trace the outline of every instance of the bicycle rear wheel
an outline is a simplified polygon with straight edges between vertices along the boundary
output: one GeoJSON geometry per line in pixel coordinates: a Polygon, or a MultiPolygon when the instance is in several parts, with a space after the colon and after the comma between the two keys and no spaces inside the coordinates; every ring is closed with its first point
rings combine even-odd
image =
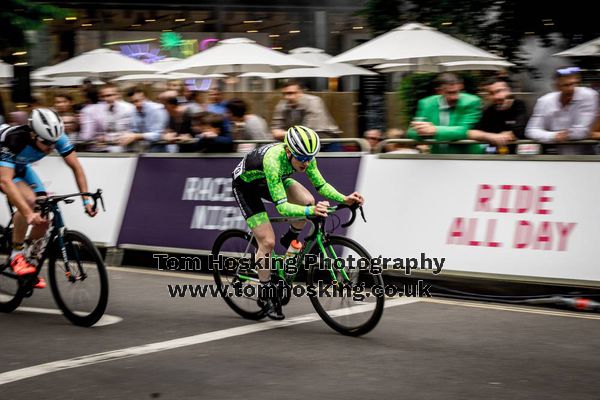
{"type": "Polygon", "coordinates": [[[0,266],[0,312],[9,313],[15,310],[21,303],[24,296],[24,293],[21,287],[20,282],[16,275],[12,271],[12,270],[8,264],[8,258],[6,263],[0,266]]]}
{"type": "Polygon", "coordinates": [[[382,316],[384,305],[384,296],[375,296],[370,289],[375,285],[383,286],[383,279],[381,274],[373,274],[368,270],[369,264],[364,270],[357,268],[356,260],[360,259],[371,260],[370,254],[359,244],[348,238],[331,235],[326,238],[324,243],[325,254],[319,247],[316,242],[312,250],[313,254],[319,254],[320,261],[311,265],[308,272],[307,281],[308,287],[315,289],[307,293],[315,309],[325,323],[335,330],[345,335],[354,336],[359,336],[369,332],[376,326],[382,316]],[[353,267],[347,261],[351,255],[355,259],[353,267]],[[334,267],[339,264],[339,268],[334,267]]]}
{"type": "Polygon", "coordinates": [[[99,251],[91,241],[82,233],[70,230],[65,232],[64,239],[68,269],[57,241],[56,240],[49,259],[48,274],[53,296],[57,305],[61,310],[66,318],[74,324],[80,326],[89,327],[95,324],[103,315],[107,305],[108,297],[108,279],[105,266],[99,251]]]}
{"type": "Polygon", "coordinates": [[[0,312],[9,313],[15,310],[21,303],[24,296],[24,292],[21,288],[21,283],[17,276],[13,273],[9,264],[11,249],[12,251],[12,230],[9,225],[6,227],[0,226],[0,254],[7,257],[6,258],[3,264],[0,264],[0,312]]]}
{"type": "Polygon", "coordinates": [[[231,229],[220,234],[215,241],[212,251],[213,260],[217,260],[221,255],[221,262],[218,263],[218,267],[213,267],[213,273],[216,285],[224,300],[234,311],[246,319],[259,320],[265,317],[265,313],[257,304],[258,275],[256,270],[242,268],[238,262],[243,259],[249,260],[257,250],[256,240],[247,232],[235,229],[231,229]],[[231,259],[232,263],[225,263],[226,258],[231,259]]]}

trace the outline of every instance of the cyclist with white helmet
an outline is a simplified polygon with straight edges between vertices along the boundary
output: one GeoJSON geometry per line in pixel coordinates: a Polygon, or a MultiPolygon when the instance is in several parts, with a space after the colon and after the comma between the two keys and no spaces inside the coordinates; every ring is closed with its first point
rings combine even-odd
{"type": "MultiPolygon", "coordinates": [[[[258,246],[257,259],[271,253],[275,245],[275,235],[264,206],[263,199],[274,203],[279,213],[288,217],[307,216],[319,216],[326,217],[329,204],[326,200],[316,203],[313,195],[302,185],[290,177],[295,172],[305,172],[311,183],[323,197],[345,204],[363,203],[363,197],[357,192],[347,195],[343,195],[325,181],[318,169],[315,157],[321,147],[319,137],[312,129],[302,126],[293,126],[287,130],[284,143],[269,144],[256,149],[246,155],[233,172],[233,193],[247,223],[256,238],[258,246]]],[[[281,308],[276,298],[259,298],[259,304],[271,319],[284,319],[281,308]]],[[[291,224],[288,232],[281,238],[280,242],[286,249],[295,238],[296,239],[306,222],[301,221],[291,224]]],[[[258,274],[263,289],[270,286],[270,271],[266,269],[259,269],[258,274]]],[[[264,289],[259,293],[268,293],[264,289]]]]}
{"type": "MultiPolygon", "coordinates": [[[[73,172],[78,187],[81,192],[88,192],[85,174],[70,142],[64,133],[64,127],[61,118],[55,111],[45,108],[38,108],[31,112],[28,125],[9,126],[5,124],[0,126],[0,189],[7,197],[9,201],[16,209],[13,219],[14,227],[12,241],[11,266],[16,275],[21,276],[35,273],[37,268],[24,257],[24,242],[28,225],[33,225],[29,238],[31,240],[40,239],[48,228],[48,221],[35,211],[35,196],[45,196],[46,192],[42,182],[29,164],[41,159],[56,149],[73,172]]],[[[84,197],[83,202],[86,214],[93,217],[96,213],[92,208],[91,199],[84,197]]],[[[35,287],[42,288],[46,286],[45,281],[41,277],[35,287]]]]}

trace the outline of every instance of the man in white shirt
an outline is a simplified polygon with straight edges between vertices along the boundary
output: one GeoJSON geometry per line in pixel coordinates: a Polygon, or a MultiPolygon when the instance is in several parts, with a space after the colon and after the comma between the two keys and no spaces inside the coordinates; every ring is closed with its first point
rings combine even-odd
{"type": "Polygon", "coordinates": [[[132,132],[133,120],[135,107],[131,104],[121,100],[117,87],[111,84],[106,84],[100,90],[100,103],[86,106],[82,111],[81,118],[81,127],[80,138],[85,141],[93,140],[100,143],[92,147],[92,151],[98,151],[121,152],[125,150],[125,147],[116,144],[122,136],[132,132]],[[107,144],[102,144],[102,142],[107,142],[107,144]]]}
{"type": "Polygon", "coordinates": [[[145,141],[151,145],[149,152],[163,152],[166,150],[164,145],[157,145],[156,142],[160,141],[166,128],[169,117],[163,104],[150,101],[146,98],[143,88],[134,88],[129,91],[128,96],[135,109],[132,127],[133,132],[123,134],[119,140],[120,145],[126,147],[136,142],[145,141]]]}
{"type": "MultiPolygon", "coordinates": [[[[570,67],[556,70],[555,83],[558,91],[547,94],[538,99],[533,114],[528,123],[525,134],[529,138],[544,143],[561,143],[571,140],[580,140],[587,139],[598,114],[598,93],[593,89],[577,86],[580,82],[580,69],[576,67],[570,67]]],[[[572,145],[557,145],[557,153],[562,154],[594,154],[593,145],[572,145]]]]}

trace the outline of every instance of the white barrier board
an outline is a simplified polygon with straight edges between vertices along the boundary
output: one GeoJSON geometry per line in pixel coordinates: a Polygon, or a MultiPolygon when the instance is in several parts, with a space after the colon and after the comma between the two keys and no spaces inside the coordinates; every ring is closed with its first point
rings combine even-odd
{"type": "Polygon", "coordinates": [[[599,251],[600,225],[600,162],[540,161],[511,161],[392,159],[379,159],[375,156],[365,156],[362,161],[357,188],[365,195],[367,224],[357,221],[349,234],[364,245],[375,256],[420,258],[423,252],[429,258],[445,258],[444,270],[575,280],[600,281],[599,251]]]}
{"type": "MultiPolygon", "coordinates": [[[[128,199],[137,161],[137,157],[133,155],[129,157],[83,157],[79,158],[87,177],[89,190],[93,192],[98,188],[102,189],[107,212],[100,211],[96,217],[91,218],[84,214],[81,198],[75,198],[76,202],[69,205],[61,203],[61,209],[67,228],[81,231],[90,237],[92,241],[113,247],[117,241],[128,199]]],[[[41,179],[49,195],[74,193],[79,192],[72,172],[60,156],[51,156],[34,163],[33,167],[41,179]]],[[[4,195],[0,207],[0,222],[3,226],[8,221],[9,215],[4,195]]]]}

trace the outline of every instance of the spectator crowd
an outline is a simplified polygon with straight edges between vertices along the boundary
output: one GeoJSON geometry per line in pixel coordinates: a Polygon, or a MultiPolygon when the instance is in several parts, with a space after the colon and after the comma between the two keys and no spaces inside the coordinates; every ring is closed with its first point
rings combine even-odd
{"type": "MultiPolygon", "coordinates": [[[[148,151],[153,152],[249,152],[257,143],[243,143],[249,140],[269,141],[282,140],[288,127],[302,124],[316,130],[322,138],[338,138],[340,130],[320,97],[306,93],[301,83],[290,79],[282,86],[280,99],[274,109],[270,124],[260,115],[252,113],[247,102],[239,98],[225,99],[218,86],[206,91],[191,90],[178,81],[173,81],[152,101],[142,87],[134,87],[123,93],[113,83],[97,87],[86,81],[82,88],[83,102],[76,104],[72,96],[66,93],[55,94],[53,108],[63,119],[66,133],[80,150],[98,152],[148,151]]],[[[441,74],[437,80],[437,93],[419,100],[416,112],[406,131],[396,128],[389,129],[384,133],[379,129],[367,129],[362,136],[373,151],[383,139],[411,139],[422,144],[390,143],[384,147],[385,152],[409,153],[514,153],[597,154],[600,146],[587,143],[570,143],[584,139],[600,139],[600,128],[598,94],[595,90],[581,86],[579,67],[559,68],[554,76],[555,90],[539,98],[530,116],[524,101],[514,97],[509,80],[503,75],[492,76],[483,86],[484,98],[464,92],[464,85],[459,76],[451,73],[441,74]],[[517,140],[534,140],[534,144],[513,144],[517,140]],[[472,140],[471,144],[455,144],[460,140],[472,140]]],[[[17,111],[6,116],[9,124],[27,124],[27,112],[17,111]]],[[[325,143],[321,151],[344,151],[340,143],[325,143]]]]}
{"type": "MultiPolygon", "coordinates": [[[[463,92],[463,81],[457,76],[450,73],[442,74],[438,80],[438,94],[421,99],[418,103],[417,111],[405,136],[411,139],[420,141],[431,139],[435,142],[427,149],[432,153],[468,153],[472,154],[491,153],[541,153],[542,145],[545,152],[565,155],[588,154],[596,154],[597,146],[593,144],[568,143],[585,139],[599,139],[598,124],[598,94],[595,90],[580,86],[580,68],[574,67],[557,69],[554,77],[555,91],[547,94],[538,99],[530,118],[524,102],[514,97],[508,80],[502,76],[496,76],[488,80],[484,85],[485,101],[477,96],[463,92]],[[520,139],[531,139],[539,144],[520,144],[516,146],[510,143],[520,139]],[[452,144],[458,140],[473,140],[483,144],[452,144]],[[484,101],[488,105],[483,107],[484,101]]],[[[391,145],[390,151],[407,152],[405,148],[391,145]]],[[[388,137],[403,137],[402,133],[391,133],[388,137]]]]}
{"type": "MultiPolygon", "coordinates": [[[[96,152],[122,152],[143,150],[150,152],[248,152],[255,147],[256,143],[238,143],[233,141],[261,140],[266,142],[283,139],[283,133],[291,126],[300,124],[311,127],[324,137],[335,137],[339,131],[320,97],[304,93],[301,83],[289,80],[282,89],[283,96],[276,106],[270,127],[262,116],[252,113],[247,102],[239,98],[225,100],[219,88],[213,88],[207,91],[196,91],[188,89],[178,81],[170,82],[166,90],[158,95],[156,101],[152,101],[142,87],[134,87],[122,93],[116,85],[108,84],[96,87],[87,82],[82,87],[84,102],[76,105],[73,97],[66,93],[55,94],[53,108],[63,119],[66,133],[80,150],[96,152]]],[[[23,112],[9,113],[9,124],[27,124],[27,114],[23,112]]]]}

